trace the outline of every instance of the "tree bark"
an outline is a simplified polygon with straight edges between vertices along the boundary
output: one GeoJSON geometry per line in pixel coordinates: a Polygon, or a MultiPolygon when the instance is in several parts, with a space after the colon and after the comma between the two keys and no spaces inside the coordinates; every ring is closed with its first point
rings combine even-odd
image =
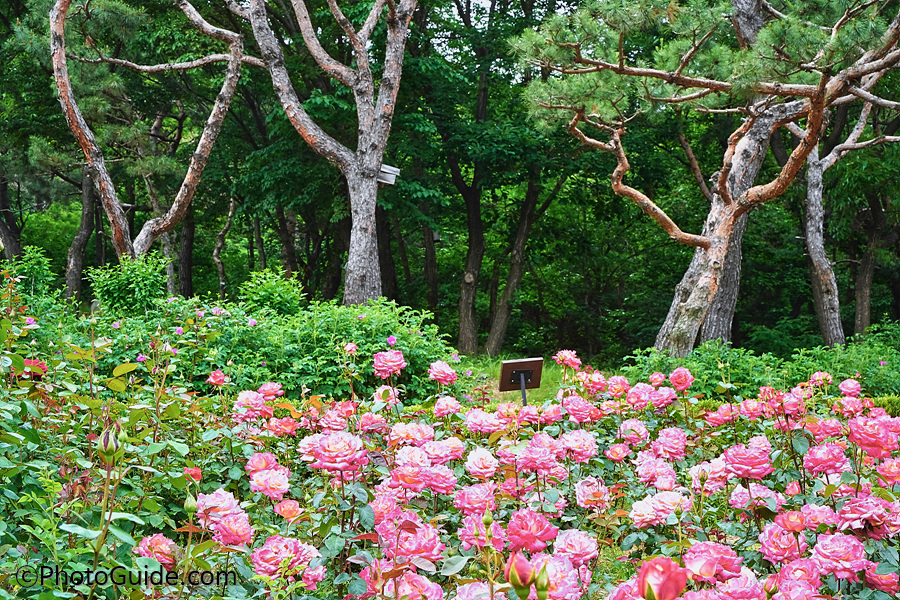
{"type": "Polygon", "coordinates": [[[396,271],[390,245],[390,233],[385,211],[382,207],[376,206],[376,222],[379,264],[380,268],[382,296],[392,300],[397,300],[397,284],[396,271]]]}
{"type": "Polygon", "coordinates": [[[267,259],[261,231],[261,225],[259,217],[253,217],[253,236],[256,249],[259,267],[260,270],[265,270],[267,267],[267,259]]]}
{"type": "Polygon", "coordinates": [[[81,301],[85,251],[93,229],[95,206],[95,191],[89,167],[85,166],[82,170],[82,205],[81,216],[78,229],[68,250],[66,266],[64,297],[77,303],[81,301]]]}
{"type": "Polygon", "coordinates": [[[376,205],[377,181],[373,178],[351,173],[347,178],[351,207],[351,228],[350,243],[345,271],[345,284],[343,305],[358,305],[381,295],[381,283],[380,266],[378,260],[378,243],[375,211],[376,205]]]}
{"type": "Polygon", "coordinates": [[[844,344],[846,340],[841,321],[839,295],[836,278],[830,261],[825,251],[824,237],[823,179],[825,167],[824,161],[819,160],[818,147],[810,153],[807,163],[807,183],[804,226],[813,299],[819,327],[824,343],[829,346],[844,344]]]}
{"type": "Polygon", "coordinates": [[[5,257],[7,261],[13,261],[22,254],[22,250],[20,238],[21,230],[16,218],[12,211],[8,188],[9,182],[5,177],[0,176],[0,218],[0,242],[2,242],[5,257]]]}
{"type": "Polygon", "coordinates": [[[725,264],[716,294],[701,328],[699,342],[702,343],[713,340],[731,341],[734,318],[740,287],[742,260],[742,242],[749,215],[745,213],[738,218],[734,226],[726,257],[725,264]]]}
{"type": "Polygon", "coordinates": [[[501,294],[494,313],[488,337],[485,344],[485,352],[492,357],[497,356],[502,348],[511,313],[511,304],[522,278],[525,259],[525,250],[531,227],[534,223],[538,201],[542,187],[537,180],[539,175],[529,177],[525,198],[517,231],[510,255],[510,264],[506,284],[501,294]]]}
{"type": "Polygon", "coordinates": [[[282,262],[286,278],[290,279],[299,272],[293,237],[290,232],[287,220],[283,206],[279,205],[276,208],[276,222],[277,230],[282,247],[282,262]]]}
{"type": "MultiPolygon", "coordinates": [[[[424,256],[424,276],[426,284],[426,300],[428,308],[435,315],[437,311],[439,298],[438,294],[437,265],[434,233],[426,222],[422,228],[423,234],[424,256]]],[[[425,206],[424,203],[420,205],[420,210],[425,214],[425,206]]]]}
{"type": "Polygon", "coordinates": [[[872,218],[871,224],[867,229],[867,244],[857,271],[855,290],[855,315],[854,334],[863,335],[871,324],[871,291],[877,259],[877,252],[886,223],[883,206],[879,197],[872,196],[868,199],[872,218]]]}
{"type": "Polygon", "coordinates": [[[459,311],[459,334],[457,347],[460,353],[469,355],[478,354],[477,323],[475,304],[479,275],[486,246],[482,221],[480,199],[481,193],[480,189],[470,189],[463,194],[466,206],[468,237],[467,241],[468,247],[465,268],[460,288],[459,311]]]}
{"type": "Polygon", "coordinates": [[[192,205],[186,213],[182,226],[178,262],[178,270],[179,291],[180,295],[186,298],[194,296],[193,281],[193,256],[196,226],[194,218],[194,209],[192,205]]]}
{"type": "Polygon", "coordinates": [[[235,200],[231,199],[225,225],[218,233],[212,255],[212,259],[216,266],[219,282],[219,296],[220,300],[226,300],[226,284],[227,284],[224,264],[220,257],[221,252],[225,245],[225,237],[231,226],[236,209],[237,204],[235,200]]]}
{"type": "Polygon", "coordinates": [[[380,171],[395,109],[410,21],[416,7],[416,0],[376,0],[358,31],[333,0],[328,2],[329,10],[348,41],[353,58],[345,64],[330,56],[317,37],[318,30],[312,22],[308,8],[303,0],[294,0],[293,6],[299,29],[308,53],[322,70],[352,91],[357,111],[357,130],[356,151],[351,151],[316,124],[304,109],[287,70],[282,49],[269,24],[264,0],[250,0],[247,11],[231,2],[232,10],[250,21],[258,45],[285,113],[295,129],[311,148],[340,169],[348,184],[351,207],[351,237],[344,283],[344,305],[356,305],[381,295],[375,210],[377,191],[377,177],[380,171]],[[370,37],[385,11],[385,50],[376,99],[374,76],[370,66],[370,37]]]}
{"type": "MultiPolygon", "coordinates": [[[[106,165],[102,151],[93,132],[88,125],[76,101],[68,71],[65,41],[65,21],[72,0],[56,0],[50,12],[50,39],[51,61],[59,99],[65,118],[91,169],[100,200],[110,222],[112,244],[119,258],[126,256],[134,257],[147,252],[157,238],[173,229],[182,219],[194,196],[234,94],[244,59],[242,38],[238,34],[209,24],[187,0],[176,0],[177,5],[196,28],[205,35],[229,44],[230,55],[218,55],[218,60],[227,60],[228,65],[221,89],[214,102],[191,157],[185,176],[169,210],[163,215],[149,219],[133,241],[125,213],[106,165]]],[[[125,62],[128,67],[152,71],[181,70],[202,64],[202,60],[189,63],[171,64],[146,67],[125,62]]]]}

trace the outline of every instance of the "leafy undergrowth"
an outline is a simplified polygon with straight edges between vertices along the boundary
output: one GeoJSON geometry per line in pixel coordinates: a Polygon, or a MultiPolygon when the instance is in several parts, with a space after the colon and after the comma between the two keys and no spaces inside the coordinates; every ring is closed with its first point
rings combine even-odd
{"type": "Polygon", "coordinates": [[[44,356],[31,344],[44,322],[21,308],[11,283],[5,290],[2,363],[8,371],[0,399],[0,572],[12,574],[0,584],[2,597],[316,598],[340,600],[347,597],[469,600],[512,597],[569,600],[605,598],[709,599],[888,598],[898,591],[897,535],[900,531],[898,436],[900,422],[866,398],[858,381],[814,371],[786,386],[739,387],[725,379],[699,392],[697,382],[712,375],[679,367],[633,379],[584,368],[573,352],[560,351],[548,373],[556,385],[526,407],[462,388],[450,354],[419,367],[407,362],[407,341],[392,334],[365,347],[349,333],[332,343],[332,381],[346,381],[347,394],[321,394],[312,384],[296,390],[271,380],[247,389],[234,384],[240,365],[191,360],[176,336],[190,336],[195,320],[150,341],[141,361],[109,362],[123,341],[95,335],[79,346],[68,341],[44,356]]]}

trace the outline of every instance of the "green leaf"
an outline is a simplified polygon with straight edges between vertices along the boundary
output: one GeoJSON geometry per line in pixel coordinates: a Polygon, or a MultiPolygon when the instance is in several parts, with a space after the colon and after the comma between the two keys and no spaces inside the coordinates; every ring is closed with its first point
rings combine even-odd
{"type": "Polygon", "coordinates": [[[462,556],[453,556],[443,561],[440,573],[443,576],[448,576],[453,575],[461,571],[471,557],[462,556]]]}
{"type": "Polygon", "coordinates": [[[113,512],[111,515],[111,520],[113,521],[123,519],[130,521],[139,525],[144,525],[145,523],[141,518],[135,515],[130,513],[118,512],[113,512]]]}
{"type": "Polygon", "coordinates": [[[360,525],[364,531],[371,531],[375,524],[375,516],[373,508],[367,504],[360,507],[358,512],[360,525]]]}
{"type": "Polygon", "coordinates": [[[183,457],[187,455],[190,449],[190,448],[187,444],[180,442],[173,441],[169,441],[168,444],[177,452],[183,457]]]}
{"type": "Polygon", "coordinates": [[[133,371],[137,369],[138,365],[134,363],[125,363],[117,366],[113,371],[113,377],[119,377],[133,371]]]}
{"type": "Polygon", "coordinates": [[[60,525],[60,529],[63,531],[74,534],[87,539],[92,540],[98,537],[101,533],[101,531],[93,530],[76,525],[67,523],[60,525]]]}
{"type": "Polygon", "coordinates": [[[138,543],[126,532],[117,526],[110,524],[109,527],[109,532],[115,537],[124,543],[134,547],[138,543]]]}
{"type": "Polygon", "coordinates": [[[795,435],[792,439],[792,445],[794,449],[797,453],[801,455],[805,455],[809,449],[809,441],[805,435],[795,435]]]}
{"type": "Polygon", "coordinates": [[[348,585],[347,589],[348,593],[356,596],[360,596],[365,594],[367,590],[367,585],[365,581],[357,575],[354,574],[351,579],[348,585]]]}
{"type": "Polygon", "coordinates": [[[121,393],[124,393],[127,388],[127,384],[123,380],[115,378],[113,378],[106,381],[106,385],[110,390],[121,393]]]}

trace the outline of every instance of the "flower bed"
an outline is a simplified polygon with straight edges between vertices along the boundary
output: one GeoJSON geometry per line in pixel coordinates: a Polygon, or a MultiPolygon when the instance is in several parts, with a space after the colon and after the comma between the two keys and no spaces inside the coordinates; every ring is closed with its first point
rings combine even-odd
{"type": "MultiPolygon", "coordinates": [[[[894,494],[900,479],[899,422],[865,400],[855,379],[836,384],[822,371],[787,390],[764,386],[754,398],[734,397],[726,384],[715,412],[700,413],[691,394],[693,376],[685,367],[638,382],[584,368],[573,352],[560,352],[555,358],[564,368],[559,394],[539,406],[467,406],[444,394],[457,375],[448,363],[436,360],[424,374],[435,393],[419,411],[403,406],[404,389],[396,384],[409,368],[401,350],[387,342],[366,373],[353,372],[378,390],[372,395],[330,399],[310,394],[289,399],[279,382],[233,393],[227,373],[216,370],[196,389],[173,378],[172,353],[159,344],[145,362],[124,364],[74,391],[53,379],[62,366],[31,363],[12,370],[1,408],[6,418],[0,448],[6,496],[0,499],[7,550],[0,567],[11,573],[29,565],[53,563],[62,572],[123,568],[167,575],[143,585],[165,598],[209,597],[242,598],[265,592],[275,597],[451,599],[508,598],[642,598],[791,599],[824,597],[887,598],[898,592],[900,509],[894,494]]],[[[112,582],[41,581],[42,591],[113,597],[122,593],[112,582]]],[[[351,340],[342,340],[337,365],[369,364],[351,340]]],[[[2,583],[0,594],[10,598],[32,594],[19,576],[2,583]]],[[[65,360],[89,367],[97,362],[91,350],[71,351],[65,360]]]]}

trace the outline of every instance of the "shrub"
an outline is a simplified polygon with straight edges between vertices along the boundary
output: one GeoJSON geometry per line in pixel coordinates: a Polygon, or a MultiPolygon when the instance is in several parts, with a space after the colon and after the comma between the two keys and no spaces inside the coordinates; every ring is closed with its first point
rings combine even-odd
{"type": "Polygon", "coordinates": [[[306,298],[301,285],[296,279],[287,279],[271,270],[267,269],[262,271],[252,272],[249,280],[240,285],[239,296],[249,310],[269,309],[282,316],[291,315],[297,313],[305,303],[306,298]]]}
{"type": "Polygon", "coordinates": [[[164,269],[167,260],[153,254],[148,254],[132,259],[124,257],[118,265],[110,265],[88,269],[87,276],[92,285],[94,295],[104,309],[111,314],[120,315],[134,315],[145,314],[153,308],[155,301],[165,297],[166,293],[165,285],[166,277],[164,269]]]}

